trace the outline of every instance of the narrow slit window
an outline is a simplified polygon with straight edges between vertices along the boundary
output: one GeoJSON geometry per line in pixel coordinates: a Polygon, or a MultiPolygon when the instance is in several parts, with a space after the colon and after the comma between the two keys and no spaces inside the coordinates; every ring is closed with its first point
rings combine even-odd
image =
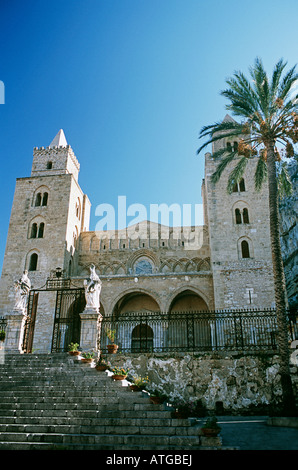
{"type": "Polygon", "coordinates": [[[248,210],[249,209],[245,208],[243,210],[243,223],[245,224],[249,224],[249,221],[248,210]]]}
{"type": "Polygon", "coordinates": [[[43,195],[42,202],[42,206],[47,206],[48,198],[48,194],[46,191],[43,195]]]}
{"type": "Polygon", "coordinates": [[[44,222],[40,223],[38,231],[38,238],[43,238],[44,234],[44,223],[42,223],[44,222]]]}
{"type": "Polygon", "coordinates": [[[235,211],[235,216],[236,224],[241,224],[242,222],[240,209],[236,208],[235,211]]]}
{"type": "Polygon", "coordinates": [[[241,250],[242,258],[250,258],[249,245],[247,241],[245,240],[244,239],[241,243],[241,250]]]}
{"type": "Polygon", "coordinates": [[[36,271],[37,269],[38,255],[35,253],[33,253],[30,258],[29,267],[29,271],[36,271]]]}
{"type": "Polygon", "coordinates": [[[42,197],[41,193],[39,193],[36,195],[35,204],[36,207],[41,205],[41,201],[42,197]]]}
{"type": "Polygon", "coordinates": [[[37,224],[35,223],[33,223],[31,227],[30,239],[31,238],[36,238],[37,236],[37,224]]]}

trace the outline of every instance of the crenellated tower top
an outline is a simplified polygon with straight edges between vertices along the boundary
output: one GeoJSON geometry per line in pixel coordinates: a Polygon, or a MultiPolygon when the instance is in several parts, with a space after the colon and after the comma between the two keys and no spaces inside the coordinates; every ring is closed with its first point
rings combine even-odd
{"type": "Polygon", "coordinates": [[[80,168],[80,165],[71,147],[67,142],[64,133],[62,129],[60,129],[56,136],[48,147],[35,147],[33,153],[33,160],[31,176],[48,176],[71,173],[77,182],[80,168]]]}

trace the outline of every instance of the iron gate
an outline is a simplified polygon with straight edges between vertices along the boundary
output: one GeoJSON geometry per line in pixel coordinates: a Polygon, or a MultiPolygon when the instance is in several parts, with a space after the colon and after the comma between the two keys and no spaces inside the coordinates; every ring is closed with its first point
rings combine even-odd
{"type": "Polygon", "coordinates": [[[23,344],[23,349],[24,353],[31,353],[32,351],[33,338],[34,332],[35,324],[37,309],[38,302],[39,292],[34,290],[30,290],[27,308],[27,315],[24,329],[23,344]]]}
{"type": "Polygon", "coordinates": [[[82,313],[86,305],[84,289],[77,288],[77,289],[57,290],[55,314],[52,341],[52,352],[63,352],[67,351],[68,347],[71,342],[80,343],[80,328],[81,324],[80,319],[80,313],[82,313]]]}

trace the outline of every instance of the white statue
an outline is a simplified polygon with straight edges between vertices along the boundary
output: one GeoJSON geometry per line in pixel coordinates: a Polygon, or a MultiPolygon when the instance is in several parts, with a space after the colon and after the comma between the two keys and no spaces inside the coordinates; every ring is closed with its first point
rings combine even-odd
{"type": "Polygon", "coordinates": [[[99,310],[100,304],[100,295],[101,291],[102,283],[95,270],[95,266],[92,264],[90,267],[90,279],[84,281],[85,294],[86,302],[86,309],[90,308],[99,310]]]}
{"type": "Polygon", "coordinates": [[[28,276],[28,272],[29,271],[25,270],[22,276],[19,280],[15,282],[15,309],[20,309],[25,310],[27,305],[28,296],[31,288],[31,282],[28,276]]]}

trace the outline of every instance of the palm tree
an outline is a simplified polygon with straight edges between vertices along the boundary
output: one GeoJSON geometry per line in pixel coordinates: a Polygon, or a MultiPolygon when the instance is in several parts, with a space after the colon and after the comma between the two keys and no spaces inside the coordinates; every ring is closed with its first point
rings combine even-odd
{"type": "Polygon", "coordinates": [[[268,180],[270,223],[270,236],[272,255],[275,294],[276,314],[278,329],[278,342],[280,358],[280,372],[283,395],[283,412],[289,414],[293,413],[295,404],[289,365],[289,351],[286,309],[286,291],[279,232],[279,197],[283,194],[289,194],[291,190],[291,184],[286,169],[286,159],[294,156],[294,146],[298,141],[298,95],[293,96],[293,88],[298,82],[298,75],[295,70],[295,66],[285,73],[286,62],[281,59],[275,66],[270,80],[265,71],[261,60],[257,58],[254,64],[250,69],[251,80],[247,79],[242,72],[235,72],[233,76],[226,81],[228,88],[220,93],[230,101],[226,108],[236,116],[241,117],[241,124],[233,120],[226,121],[203,127],[200,132],[200,138],[208,138],[206,142],[198,149],[198,153],[208,145],[226,137],[236,136],[239,140],[238,150],[223,148],[214,152],[213,157],[219,163],[212,177],[212,182],[216,183],[230,162],[237,160],[236,165],[229,175],[227,188],[228,192],[232,192],[235,183],[239,182],[250,159],[258,158],[255,174],[255,186],[258,191],[266,179],[268,180]]]}

